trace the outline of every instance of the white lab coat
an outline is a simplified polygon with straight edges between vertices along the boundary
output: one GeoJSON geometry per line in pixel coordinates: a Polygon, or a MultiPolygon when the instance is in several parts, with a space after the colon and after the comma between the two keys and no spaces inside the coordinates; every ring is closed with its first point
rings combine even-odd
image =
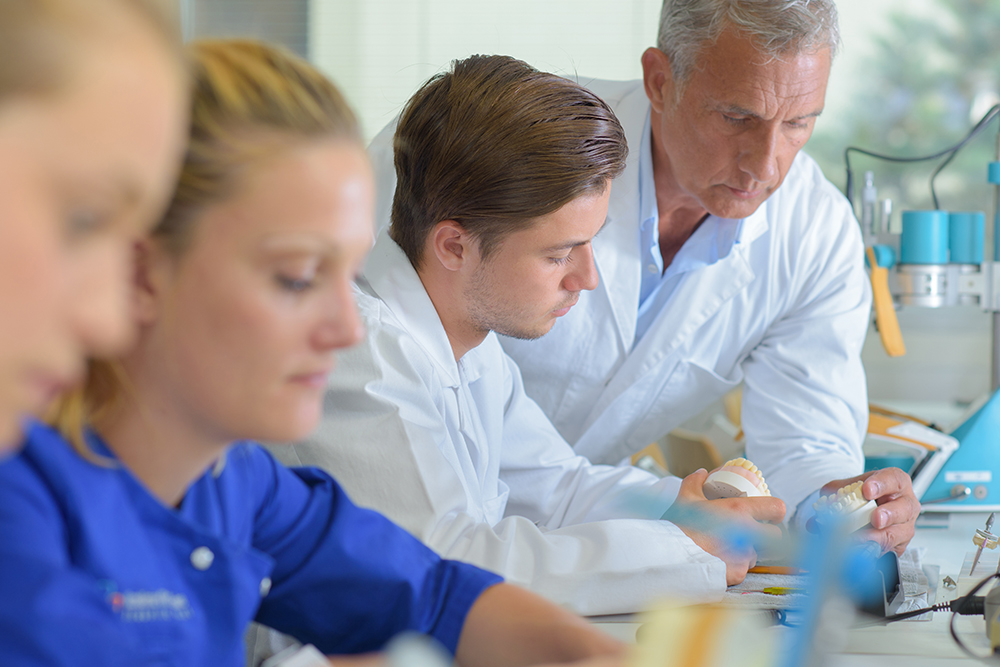
{"type": "Polygon", "coordinates": [[[859,354],[868,328],[871,297],[859,228],[848,203],[806,154],[797,155],[782,186],[753,214],[745,219],[733,251],[717,262],[686,274],[642,339],[635,344],[640,279],[639,146],[649,108],[642,82],[583,82],[611,105],[625,129],[630,150],[626,171],[612,185],[607,227],[592,243],[601,283],[595,291],[581,294],[578,304],[545,336],[533,342],[501,338],[502,345],[522,369],[525,387],[575,450],[596,462],[617,462],[654,441],[744,381],[742,415],[748,457],[762,469],[773,494],[785,500],[789,517],[803,500],[828,481],[861,473],[863,465],[861,445],[867,426],[866,382],[859,354]]]}
{"type": "Polygon", "coordinates": [[[660,479],[636,468],[594,465],[574,453],[523,389],[520,375],[493,333],[457,363],[437,313],[416,273],[398,246],[383,232],[372,250],[357,297],[368,334],[363,343],[339,355],[338,368],[330,377],[321,427],[310,440],[274,452],[288,464],[319,465],[334,474],[355,502],[383,512],[443,556],[469,562],[494,571],[583,615],[637,611],[653,600],[668,596],[697,601],[719,599],[726,587],[724,562],[701,550],[674,525],[657,519],[615,518],[626,516],[660,516],[676,496],[677,478],[660,479]]]}

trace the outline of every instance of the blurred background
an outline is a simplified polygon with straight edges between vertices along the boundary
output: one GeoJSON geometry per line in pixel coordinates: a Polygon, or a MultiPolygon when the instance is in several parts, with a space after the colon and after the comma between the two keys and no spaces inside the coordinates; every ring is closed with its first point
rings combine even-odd
{"type": "MultiPolygon", "coordinates": [[[[655,42],[660,0],[367,0],[180,0],[186,36],[250,36],[280,42],[314,62],[343,89],[360,116],[367,139],[392,119],[418,85],[456,59],[475,53],[507,53],[556,74],[618,79],[639,78],[641,52],[655,42]]],[[[849,145],[901,156],[929,154],[958,142],[1000,97],[1000,3],[995,0],[839,0],[843,46],[834,64],[825,110],[806,149],[839,188],[845,185],[844,148],[849,145]]],[[[932,309],[905,308],[898,313],[908,351],[906,357],[889,359],[873,331],[864,350],[871,399],[946,422],[989,390],[990,317],[972,305],[932,309]]],[[[942,209],[985,211],[987,260],[992,246],[993,189],[986,183],[986,164],[996,158],[997,125],[996,120],[937,177],[936,186],[942,209]]],[[[865,170],[874,170],[879,197],[893,199],[893,225],[898,225],[901,210],[931,208],[928,180],[938,161],[903,166],[853,155],[855,189],[859,192],[865,170]]]]}

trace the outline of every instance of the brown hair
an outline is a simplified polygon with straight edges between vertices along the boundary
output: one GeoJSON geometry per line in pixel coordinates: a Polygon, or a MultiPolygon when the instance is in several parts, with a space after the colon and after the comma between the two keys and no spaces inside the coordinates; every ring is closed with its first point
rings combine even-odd
{"type": "Polygon", "coordinates": [[[439,221],[456,220],[478,241],[480,255],[486,259],[508,234],[531,226],[535,218],[551,213],[583,194],[600,192],[624,169],[627,147],[624,133],[612,110],[593,93],[566,79],[536,70],[522,61],[506,56],[473,56],[453,63],[451,71],[431,78],[406,104],[394,137],[394,157],[397,180],[391,215],[390,237],[403,249],[413,266],[419,269],[426,237],[439,221]]]}
{"type": "MultiPolygon", "coordinates": [[[[257,160],[263,159],[302,141],[336,139],[362,144],[357,120],[338,89],[311,65],[287,50],[252,40],[205,40],[191,43],[194,85],[189,142],[179,180],[166,213],[151,235],[175,256],[180,256],[188,246],[201,213],[210,205],[226,200],[237,190],[246,167],[257,160]]],[[[86,386],[63,397],[50,413],[50,420],[85,457],[92,458],[82,438],[85,425],[98,422],[113,411],[127,389],[127,377],[116,363],[93,359],[89,364],[86,386]]]]}
{"type": "Polygon", "coordinates": [[[110,17],[119,15],[123,9],[148,25],[180,59],[182,52],[180,32],[173,5],[163,0],[12,0],[3,0],[0,4],[0,100],[15,94],[44,94],[56,91],[72,77],[75,50],[83,40],[94,39],[93,32],[102,28],[110,17]]]}

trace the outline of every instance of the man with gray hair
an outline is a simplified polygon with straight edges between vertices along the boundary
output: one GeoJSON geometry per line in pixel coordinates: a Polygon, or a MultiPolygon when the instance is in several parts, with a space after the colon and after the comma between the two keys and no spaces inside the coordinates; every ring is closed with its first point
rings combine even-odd
{"type": "Polygon", "coordinates": [[[862,478],[864,498],[878,501],[868,537],[901,553],[912,536],[919,507],[907,475],[897,468],[863,474],[862,442],[868,419],[865,377],[859,355],[868,326],[871,295],[864,268],[861,234],[848,202],[801,150],[823,108],[831,61],[840,42],[833,0],[664,0],[658,43],[642,55],[642,82],[580,81],[609,102],[625,129],[631,153],[624,174],[613,184],[607,228],[593,243],[601,284],[537,342],[503,338],[504,349],[520,366],[527,390],[575,450],[596,462],[611,463],[637,452],[742,383],[742,423],[748,455],[763,471],[774,495],[785,500],[792,522],[805,524],[816,496],[862,478]]]}

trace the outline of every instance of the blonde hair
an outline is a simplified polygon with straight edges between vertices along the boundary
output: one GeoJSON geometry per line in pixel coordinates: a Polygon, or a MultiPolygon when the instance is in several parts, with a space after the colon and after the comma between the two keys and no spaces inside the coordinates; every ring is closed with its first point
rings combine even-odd
{"type": "Polygon", "coordinates": [[[109,16],[118,15],[124,10],[142,21],[177,55],[179,65],[182,52],[181,38],[174,3],[162,0],[13,0],[3,0],[0,4],[0,103],[9,96],[23,94],[43,94],[57,92],[72,76],[74,49],[81,48],[81,42],[95,39],[94,32],[106,24],[109,16]]]}
{"type": "MultiPolygon", "coordinates": [[[[251,40],[201,40],[189,45],[193,69],[193,92],[189,141],[179,180],[166,214],[152,232],[152,237],[175,256],[181,256],[189,244],[201,214],[208,206],[226,200],[237,191],[243,173],[250,164],[303,141],[337,139],[362,145],[357,119],[337,88],[306,61],[284,49],[251,40]]],[[[87,424],[95,424],[113,414],[128,390],[126,373],[113,361],[91,360],[86,385],[62,397],[50,412],[48,421],[61,431],[82,455],[94,459],[82,436],[87,424]]]]}

